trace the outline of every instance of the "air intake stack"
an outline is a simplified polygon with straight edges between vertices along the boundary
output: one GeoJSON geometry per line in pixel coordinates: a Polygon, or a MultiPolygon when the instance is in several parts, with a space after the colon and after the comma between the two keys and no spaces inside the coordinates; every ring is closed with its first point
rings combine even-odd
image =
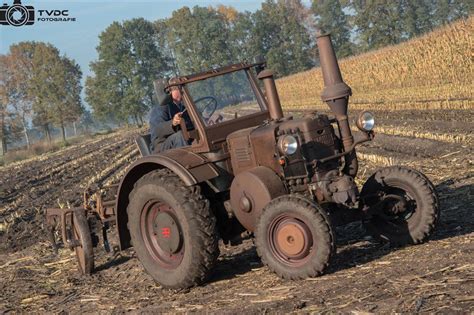
{"type": "Polygon", "coordinates": [[[280,101],[275,82],[273,73],[271,70],[265,69],[258,74],[258,79],[262,80],[264,85],[265,90],[268,103],[268,107],[270,118],[273,120],[278,120],[283,118],[283,113],[280,101]]]}

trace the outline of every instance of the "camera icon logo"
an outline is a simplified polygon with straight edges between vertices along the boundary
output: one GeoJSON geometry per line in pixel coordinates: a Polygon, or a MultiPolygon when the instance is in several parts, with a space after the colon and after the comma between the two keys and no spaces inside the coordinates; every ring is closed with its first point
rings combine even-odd
{"type": "Polygon", "coordinates": [[[23,5],[21,4],[21,0],[14,0],[13,5],[9,6],[8,4],[4,3],[0,8],[0,25],[9,25],[18,27],[24,25],[30,25],[34,24],[35,16],[35,11],[33,6],[23,5]]]}

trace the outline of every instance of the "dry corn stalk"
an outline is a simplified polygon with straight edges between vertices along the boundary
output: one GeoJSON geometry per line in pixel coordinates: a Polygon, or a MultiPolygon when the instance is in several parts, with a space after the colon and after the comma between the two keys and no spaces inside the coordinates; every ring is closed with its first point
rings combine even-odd
{"type": "MultiPolygon", "coordinates": [[[[474,85],[472,81],[473,65],[472,53],[474,49],[472,37],[474,30],[474,16],[447,26],[426,35],[398,45],[341,60],[340,65],[345,80],[351,87],[354,94],[350,103],[371,104],[385,102],[389,104],[375,104],[382,109],[425,109],[429,108],[460,109],[469,109],[474,107],[474,85]],[[433,99],[438,100],[463,99],[453,103],[449,101],[421,102],[416,101],[433,99]],[[403,99],[403,103],[396,102],[403,99]]],[[[277,80],[277,84],[283,106],[288,109],[296,106],[306,108],[315,104],[323,105],[320,101],[320,92],[323,86],[320,68],[316,68],[277,80]]]]}

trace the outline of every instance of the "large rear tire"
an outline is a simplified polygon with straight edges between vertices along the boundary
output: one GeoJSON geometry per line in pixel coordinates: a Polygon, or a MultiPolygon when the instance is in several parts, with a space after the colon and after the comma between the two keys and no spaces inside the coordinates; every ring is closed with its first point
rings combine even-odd
{"type": "Polygon", "coordinates": [[[216,226],[216,220],[209,208],[209,201],[200,194],[200,186],[187,187],[177,175],[166,169],[162,169],[147,174],[137,181],[129,197],[129,204],[127,209],[129,221],[129,227],[132,243],[139,259],[145,269],[158,283],[167,288],[186,288],[198,285],[205,281],[214,265],[219,254],[216,226]]]}
{"type": "Polygon", "coordinates": [[[303,197],[292,195],[286,195],[274,199],[265,207],[256,227],[255,240],[257,252],[264,264],[281,277],[287,279],[303,279],[320,275],[326,269],[335,250],[334,237],[330,222],[324,210],[317,204],[303,197]]]}
{"type": "Polygon", "coordinates": [[[439,203],[437,194],[434,186],[425,175],[415,170],[406,167],[394,166],[381,169],[372,175],[363,186],[361,196],[367,206],[377,208],[364,223],[369,233],[378,239],[389,242],[395,246],[402,246],[408,244],[418,244],[427,240],[433,232],[439,217],[439,203]]]}

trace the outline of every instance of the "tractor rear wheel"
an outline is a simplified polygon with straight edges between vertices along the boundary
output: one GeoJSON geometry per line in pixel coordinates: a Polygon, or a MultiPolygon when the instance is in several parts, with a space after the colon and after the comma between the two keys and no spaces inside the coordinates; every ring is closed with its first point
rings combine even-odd
{"type": "Polygon", "coordinates": [[[437,194],[433,185],[425,175],[413,169],[397,166],[380,169],[370,177],[364,185],[360,195],[367,206],[374,207],[368,220],[363,223],[369,232],[378,239],[390,242],[393,246],[400,246],[408,244],[418,244],[426,241],[433,231],[439,216],[439,203],[437,194]]]}
{"type": "Polygon", "coordinates": [[[200,186],[187,187],[177,175],[166,169],[162,169],[147,174],[138,180],[129,196],[128,215],[128,225],[133,245],[138,257],[146,271],[159,283],[165,288],[188,288],[202,283],[209,274],[215,263],[219,254],[216,227],[216,220],[209,207],[209,202],[200,192],[200,186]]]}
{"type": "Polygon", "coordinates": [[[309,277],[314,277],[322,274],[327,267],[335,249],[334,238],[330,222],[324,210],[316,203],[306,198],[293,195],[286,195],[274,199],[265,207],[256,227],[255,236],[255,241],[258,254],[261,258],[262,262],[281,277],[287,279],[303,279],[309,277]]]}

